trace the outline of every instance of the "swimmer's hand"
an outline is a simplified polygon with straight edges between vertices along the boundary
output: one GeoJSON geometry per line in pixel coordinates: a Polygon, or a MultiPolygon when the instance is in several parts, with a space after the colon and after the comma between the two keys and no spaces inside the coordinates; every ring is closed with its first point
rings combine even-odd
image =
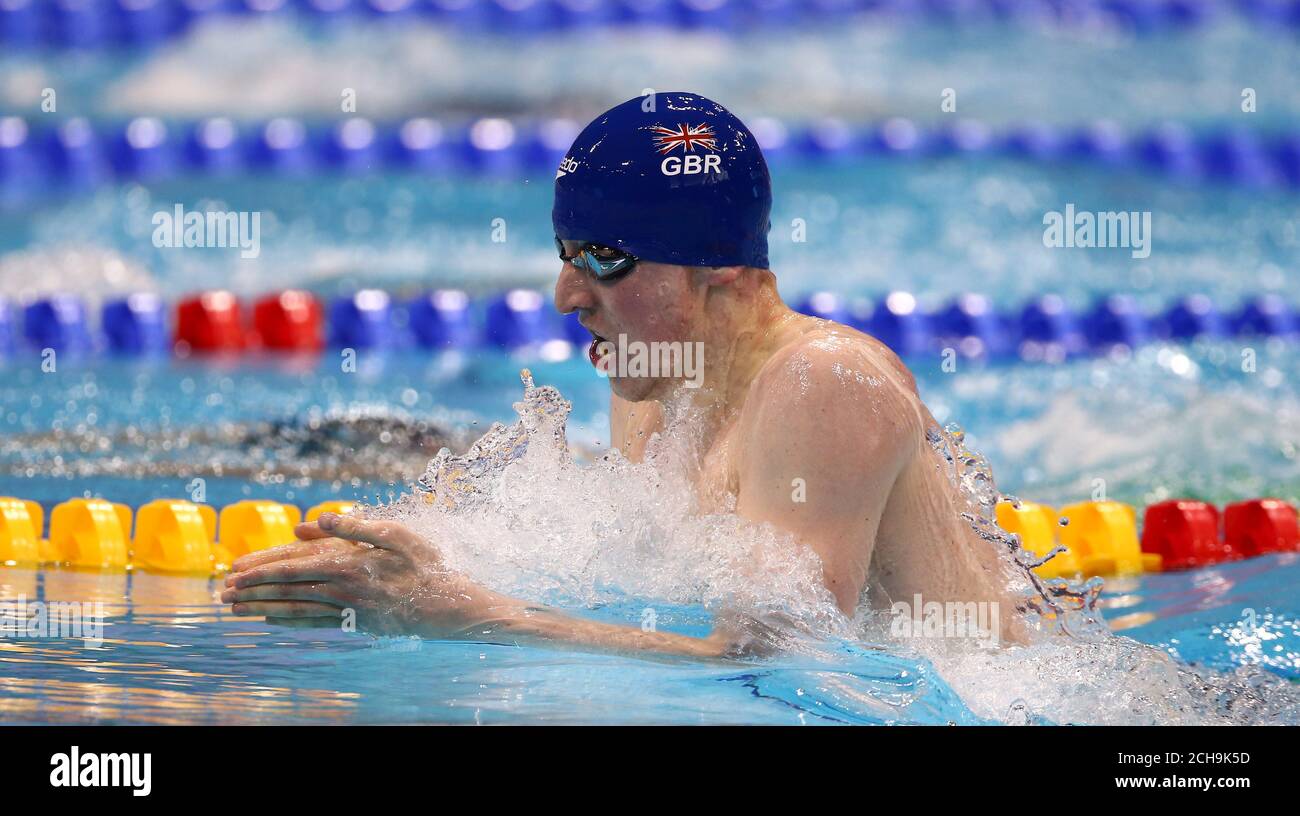
{"type": "Polygon", "coordinates": [[[341,627],[351,621],[355,628],[379,634],[416,634],[440,638],[465,628],[485,613],[485,595],[469,580],[444,568],[436,547],[399,523],[325,513],[315,522],[297,525],[298,542],[252,553],[235,561],[221,600],[233,604],[234,615],[265,616],[269,622],[287,625],[341,627]]]}
{"type": "Polygon", "coordinates": [[[714,658],[739,654],[733,636],[723,628],[703,639],[579,619],[488,590],[464,576],[446,568],[435,545],[399,523],[325,513],[314,523],[300,524],[295,530],[298,542],[253,553],[236,560],[221,598],[237,616],[264,616],[269,623],[301,627],[345,628],[351,621],[357,629],[383,635],[415,635],[428,638],[469,639],[511,643],[542,640],[605,651],[644,651],[714,658]]]}

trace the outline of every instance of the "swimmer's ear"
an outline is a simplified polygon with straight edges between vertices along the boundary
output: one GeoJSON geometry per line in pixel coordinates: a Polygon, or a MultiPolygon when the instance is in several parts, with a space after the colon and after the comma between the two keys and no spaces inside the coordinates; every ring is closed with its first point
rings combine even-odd
{"type": "Polygon", "coordinates": [[[740,278],[745,268],[744,266],[728,266],[724,267],[697,267],[697,273],[700,281],[708,286],[721,286],[730,285],[740,278]]]}

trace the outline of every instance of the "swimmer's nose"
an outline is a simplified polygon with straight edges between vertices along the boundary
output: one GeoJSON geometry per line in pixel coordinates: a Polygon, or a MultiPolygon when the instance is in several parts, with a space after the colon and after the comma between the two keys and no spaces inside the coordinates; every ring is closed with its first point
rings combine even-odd
{"type": "Polygon", "coordinates": [[[587,275],[570,263],[565,262],[556,283],[554,300],[556,308],[561,314],[567,314],[579,309],[592,309],[595,304],[595,298],[591,283],[587,275]]]}

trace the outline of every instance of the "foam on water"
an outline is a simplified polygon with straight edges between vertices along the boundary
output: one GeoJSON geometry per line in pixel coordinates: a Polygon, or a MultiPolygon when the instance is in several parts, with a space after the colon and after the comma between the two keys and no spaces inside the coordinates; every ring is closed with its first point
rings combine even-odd
{"type": "Polygon", "coordinates": [[[1055,366],[1020,366],[965,371],[959,378],[936,373],[922,361],[915,363],[925,400],[940,420],[959,415],[980,431],[976,445],[999,464],[1000,484],[1034,501],[1059,506],[1098,494],[1139,507],[1172,498],[1193,497],[1221,504],[1268,494],[1294,502],[1300,495],[1300,393],[1296,388],[1298,368],[1294,344],[1245,337],[1240,340],[1147,346],[1122,357],[1093,357],[1055,366]]]}
{"type": "Polygon", "coordinates": [[[91,240],[81,244],[64,240],[40,248],[0,254],[0,291],[19,302],[54,294],[75,293],[93,310],[108,297],[125,293],[158,291],[158,282],[149,269],[130,256],[102,246],[91,240]]]}
{"type": "MultiPolygon", "coordinates": [[[[1097,606],[1100,582],[1041,581],[1027,569],[1038,563],[991,520],[999,495],[986,462],[965,448],[961,431],[932,430],[930,441],[967,500],[966,521],[1023,577],[1031,600],[1026,613],[1033,625],[1027,642],[991,649],[960,639],[892,638],[878,614],[860,612],[852,621],[841,614],[822,583],[820,563],[813,554],[770,525],[753,524],[734,515],[700,513],[686,472],[692,440],[673,425],[652,442],[644,463],[632,463],[613,452],[592,464],[579,464],[568,450],[564,428],[571,406],[552,386],[537,387],[524,371],[524,399],[514,406],[520,418],[510,425],[496,424],[462,456],[441,450],[409,496],[370,512],[402,521],[438,545],[448,565],[491,588],[534,601],[589,607],[629,603],[698,605],[730,625],[741,626],[787,656],[818,657],[838,669],[847,650],[867,662],[890,655],[918,661],[922,676],[933,671],[935,688],[951,687],[978,718],[1011,723],[1224,723],[1297,722],[1300,694],[1280,677],[1251,667],[1228,673],[1195,672],[1154,648],[1110,633],[1097,606]]],[[[868,707],[900,711],[906,706],[867,690],[868,707]]]]}

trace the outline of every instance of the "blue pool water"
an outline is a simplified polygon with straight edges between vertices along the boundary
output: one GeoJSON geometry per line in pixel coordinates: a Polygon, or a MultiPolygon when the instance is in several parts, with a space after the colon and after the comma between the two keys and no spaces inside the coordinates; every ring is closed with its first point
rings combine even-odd
{"type": "MultiPolygon", "coordinates": [[[[108,617],[103,644],[93,649],[70,639],[0,639],[0,715],[6,722],[155,723],[745,723],[754,724],[981,723],[1022,720],[1005,701],[979,701],[980,712],[973,711],[931,662],[914,654],[849,641],[823,644],[816,654],[777,657],[752,663],[706,664],[677,659],[641,659],[472,642],[452,643],[285,630],[231,617],[216,599],[217,585],[205,580],[144,575],[108,576],[8,569],[0,573],[0,596],[105,602],[108,617]]],[[[1118,585],[1106,595],[1107,614],[1125,635],[1167,650],[1195,666],[1224,670],[1255,665],[1295,683],[1300,652],[1300,555],[1280,555],[1192,573],[1147,576],[1118,585]]],[[[660,607],[658,619],[661,629],[703,635],[708,621],[697,609],[660,607]]],[[[1175,709],[1123,718],[1124,700],[1092,698],[1093,717],[1171,722],[1186,715],[1175,709]]],[[[599,619],[637,626],[642,604],[624,604],[586,612],[599,619]]],[[[1028,674],[1040,668],[1033,657],[1009,667],[1028,674]]],[[[1071,721],[1038,710],[1033,721],[1071,721]]],[[[964,688],[979,679],[968,675],[953,678],[964,688]]],[[[1070,679],[1061,677],[1062,694],[1072,693],[1070,679]]],[[[1131,682],[1128,691],[1139,696],[1143,690],[1131,682]]]]}
{"type": "MultiPolygon", "coordinates": [[[[284,630],[228,616],[214,581],[0,568],[0,599],[103,601],[110,617],[102,646],[76,640],[0,638],[0,720],[8,722],[434,722],[873,723],[1298,721],[1300,558],[1286,554],[1186,573],[1108,581],[1102,612],[1122,638],[1098,637],[992,655],[929,653],[869,630],[802,644],[779,657],[723,664],[284,630]],[[1150,644],[1211,679],[1191,679],[1133,643],[1150,644]]],[[[700,90],[748,117],[866,121],[895,115],[938,124],[940,90],[956,86],[959,114],[996,125],[1032,118],[1065,125],[1105,118],[1138,128],[1170,117],[1193,126],[1288,127],[1300,110],[1293,43],[1233,21],[1191,34],[1136,42],[1116,32],[865,25],[812,34],[625,34],[618,49],[578,49],[580,33],[520,42],[411,26],[312,30],[284,20],[224,21],[151,53],[0,54],[0,114],[38,115],[41,88],[60,88],[59,117],[336,117],[339,87],[355,88],[365,116],[588,116],[649,86],[700,90]],[[1259,113],[1240,112],[1241,88],[1258,91],[1259,113]],[[493,71],[456,70],[473,56],[497,66],[493,71]],[[545,59],[555,51],[585,54],[580,62],[545,59]]],[[[608,434],[607,389],[579,352],[553,361],[488,352],[363,354],[356,373],[344,372],[334,351],[308,359],[150,360],[66,357],[48,374],[33,354],[0,359],[0,493],[53,504],[87,494],[138,505],[161,496],[186,496],[198,476],[212,505],[263,497],[307,506],[329,498],[384,500],[404,490],[443,442],[461,448],[495,421],[511,421],[523,365],[574,403],[568,438],[584,457],[599,454],[608,434]]],[[[1227,309],[1262,291],[1296,298],[1300,197],[1284,190],[1173,183],[1133,170],[982,159],[774,162],[773,266],[787,299],[824,289],[865,298],[904,288],[929,306],[977,290],[1005,309],[1054,291],[1081,308],[1107,292],[1130,293],[1152,308],[1197,291],[1227,309]],[[1081,210],[1151,210],[1152,255],[1044,248],[1041,215],[1071,203],[1081,210]]],[[[83,195],[54,195],[0,213],[0,292],[14,299],[76,291],[93,305],[111,295],[148,288],[173,299],[198,288],[227,287],[246,297],[294,285],[328,298],[372,285],[404,294],[450,285],[482,294],[520,285],[548,289],[557,270],[549,229],[550,176],[234,177],[114,184],[83,195]],[[174,251],[151,246],[152,213],[177,205],[263,212],[262,256],[247,261],[222,250],[174,251]],[[508,227],[504,243],[491,239],[496,218],[508,227]]],[[[1057,506],[1104,493],[1137,506],[1182,495],[1223,502],[1268,495],[1300,500],[1300,354],[1285,341],[1240,340],[1145,346],[1128,357],[1076,359],[1060,365],[961,362],[954,373],[928,355],[907,360],[936,419],[961,423],[1006,492],[1057,506]]],[[[537,579],[521,588],[576,613],[636,625],[649,604],[663,630],[707,632],[712,605],[624,595],[618,586],[567,585],[569,564],[532,555],[537,579]]],[[[657,585],[639,572],[626,585],[657,585]]]]}

